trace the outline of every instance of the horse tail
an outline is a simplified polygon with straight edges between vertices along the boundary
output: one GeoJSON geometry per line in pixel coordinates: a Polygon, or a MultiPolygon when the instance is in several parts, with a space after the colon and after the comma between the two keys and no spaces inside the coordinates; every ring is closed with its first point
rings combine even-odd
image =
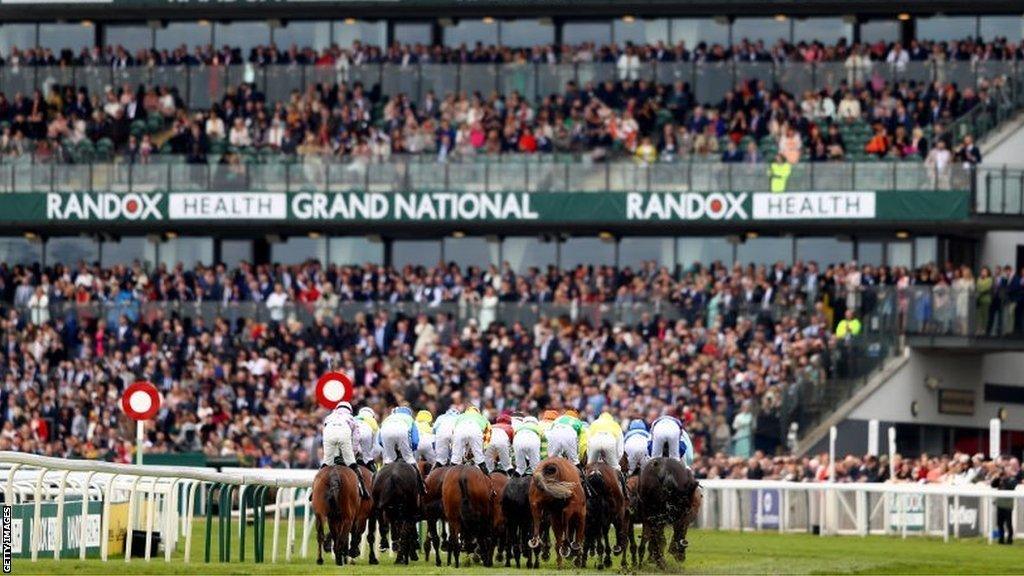
{"type": "Polygon", "coordinates": [[[329,503],[328,515],[333,517],[337,515],[340,510],[338,505],[340,498],[342,488],[341,475],[337,470],[332,470],[328,477],[328,483],[326,495],[327,502],[329,503]]]}
{"type": "Polygon", "coordinates": [[[550,462],[534,472],[534,480],[537,482],[539,489],[550,497],[560,500],[566,500],[572,497],[574,491],[574,487],[572,482],[560,479],[558,466],[554,462],[550,462]]]}
{"type": "Polygon", "coordinates": [[[473,510],[470,501],[470,495],[467,477],[465,468],[459,470],[459,474],[458,483],[461,497],[460,506],[460,512],[462,519],[463,526],[471,523],[473,519],[473,510]]]}

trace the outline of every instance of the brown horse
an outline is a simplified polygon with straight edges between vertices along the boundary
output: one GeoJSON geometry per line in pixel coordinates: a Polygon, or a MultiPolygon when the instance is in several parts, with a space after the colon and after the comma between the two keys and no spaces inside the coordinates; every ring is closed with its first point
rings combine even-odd
{"type": "Polygon", "coordinates": [[[454,554],[456,568],[460,568],[460,556],[464,541],[468,551],[476,551],[482,559],[484,566],[490,567],[492,563],[491,554],[491,538],[493,530],[493,515],[495,495],[491,482],[480,468],[468,465],[452,466],[444,478],[442,487],[444,515],[449,525],[447,560],[449,565],[454,554]]]}
{"type": "Polygon", "coordinates": [[[594,552],[598,557],[598,568],[609,568],[612,563],[612,555],[622,555],[622,566],[626,567],[626,541],[628,529],[627,495],[623,493],[619,473],[609,465],[602,462],[597,462],[586,467],[586,480],[592,488],[592,494],[587,498],[586,538],[584,558],[594,552]],[[609,543],[608,532],[614,526],[616,534],[616,543],[613,548],[609,543]]]}
{"type": "MultiPolygon", "coordinates": [[[[351,534],[351,541],[349,554],[351,558],[357,558],[360,554],[360,546],[362,537],[367,527],[369,519],[373,512],[374,501],[371,493],[369,498],[361,499],[351,534]]],[[[365,466],[361,465],[357,468],[363,480],[364,486],[372,487],[373,481],[373,473],[365,466]]]]}
{"type": "Polygon", "coordinates": [[[431,470],[425,481],[425,493],[423,499],[423,513],[427,528],[427,534],[424,543],[425,560],[429,561],[431,547],[435,552],[435,565],[441,567],[441,543],[445,520],[442,489],[445,476],[451,468],[447,466],[431,470]]]}
{"type": "Polygon", "coordinates": [[[360,501],[355,473],[349,468],[342,466],[328,466],[321,469],[313,480],[312,507],[316,517],[316,528],[318,547],[317,564],[323,564],[323,551],[325,547],[332,549],[337,566],[344,565],[348,557],[350,533],[357,517],[360,501]],[[329,530],[329,535],[325,538],[324,531],[325,522],[329,530]]]}
{"type": "Polygon", "coordinates": [[[387,547],[383,540],[390,535],[392,549],[396,552],[395,564],[407,564],[416,557],[416,523],[420,518],[420,494],[418,470],[412,465],[400,460],[383,466],[378,472],[374,480],[372,492],[374,507],[368,526],[369,564],[374,565],[378,564],[375,543],[375,532],[379,525],[382,542],[382,546],[387,547]]]}
{"type": "Polygon", "coordinates": [[[627,478],[627,505],[628,527],[627,537],[628,539],[629,552],[634,567],[638,567],[638,547],[635,535],[634,522],[639,516],[639,497],[638,493],[639,475],[633,475],[627,478]]]}
{"type": "Polygon", "coordinates": [[[530,502],[533,519],[533,536],[528,544],[533,548],[539,548],[542,542],[541,535],[541,527],[545,519],[549,520],[554,532],[557,564],[560,569],[563,563],[563,557],[576,554],[578,566],[583,564],[582,547],[586,517],[586,500],[579,472],[571,462],[562,457],[549,457],[539,463],[534,473],[530,491],[530,502]]]}
{"type": "Polygon", "coordinates": [[[507,566],[507,560],[509,553],[509,539],[507,538],[506,525],[502,503],[505,490],[509,482],[509,477],[504,472],[496,471],[488,475],[491,482],[492,488],[494,495],[492,515],[493,528],[496,541],[493,543],[496,551],[496,561],[501,562],[504,558],[507,566]]]}
{"type": "Polygon", "coordinates": [[[685,562],[687,543],[686,536],[688,527],[696,517],[702,501],[698,482],[691,471],[678,460],[659,457],[652,459],[644,465],[638,481],[639,515],[643,523],[643,530],[639,552],[639,564],[643,563],[645,545],[650,547],[651,556],[661,570],[668,568],[664,556],[665,526],[670,525],[674,528],[669,551],[679,562],[685,562]]]}

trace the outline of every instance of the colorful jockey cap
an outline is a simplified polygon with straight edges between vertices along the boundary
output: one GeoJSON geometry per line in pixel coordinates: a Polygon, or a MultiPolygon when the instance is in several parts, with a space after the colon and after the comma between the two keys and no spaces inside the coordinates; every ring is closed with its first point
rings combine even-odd
{"type": "Polygon", "coordinates": [[[553,421],[559,417],[557,410],[545,410],[542,415],[542,420],[547,421],[553,421]]]}
{"type": "Polygon", "coordinates": [[[432,423],[433,419],[433,415],[429,411],[425,410],[421,410],[417,412],[415,420],[419,423],[423,423],[428,425],[432,423]]]}
{"type": "Polygon", "coordinates": [[[343,401],[336,404],[335,411],[345,409],[348,413],[352,413],[353,409],[350,403],[345,401],[343,401]]]}
{"type": "Polygon", "coordinates": [[[646,424],[643,420],[639,419],[633,419],[630,423],[628,427],[628,431],[638,431],[647,432],[648,428],[646,424]]]}
{"type": "Polygon", "coordinates": [[[413,413],[410,407],[404,406],[399,406],[394,408],[392,412],[394,414],[403,414],[412,418],[413,413]]]}
{"type": "Polygon", "coordinates": [[[579,412],[574,409],[569,409],[565,410],[564,415],[569,416],[569,417],[579,419],[579,412]]]}
{"type": "Polygon", "coordinates": [[[525,424],[537,424],[538,422],[537,418],[532,416],[527,416],[523,418],[522,422],[525,424]]]}
{"type": "Polygon", "coordinates": [[[361,407],[358,412],[358,416],[363,419],[376,420],[376,414],[373,409],[367,406],[361,407]]]}
{"type": "Polygon", "coordinates": [[[511,416],[507,413],[501,413],[496,419],[495,424],[511,424],[512,420],[511,416]]]}

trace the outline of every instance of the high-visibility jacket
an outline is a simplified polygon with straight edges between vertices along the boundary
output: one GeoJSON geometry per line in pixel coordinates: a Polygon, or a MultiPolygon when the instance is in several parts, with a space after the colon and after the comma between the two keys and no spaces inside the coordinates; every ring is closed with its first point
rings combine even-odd
{"type": "Polygon", "coordinates": [[[858,318],[848,319],[844,319],[840,321],[836,329],[835,334],[837,338],[844,338],[848,336],[857,336],[861,333],[862,325],[858,318]]]}
{"type": "Polygon", "coordinates": [[[789,177],[791,173],[792,167],[789,163],[783,162],[772,162],[769,167],[770,175],[770,188],[772,193],[782,193],[786,191],[787,183],[789,177]]]}

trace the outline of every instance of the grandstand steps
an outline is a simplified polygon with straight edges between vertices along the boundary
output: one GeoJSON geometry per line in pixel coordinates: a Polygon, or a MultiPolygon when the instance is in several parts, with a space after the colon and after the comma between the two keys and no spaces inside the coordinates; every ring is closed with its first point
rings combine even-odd
{"type": "Polygon", "coordinates": [[[888,359],[883,363],[882,367],[873,374],[864,385],[846,401],[838,406],[829,416],[812,429],[801,435],[797,443],[795,451],[796,455],[800,456],[820,450],[820,445],[824,444],[826,450],[829,431],[832,426],[837,426],[852,412],[861,404],[883,386],[909,362],[909,348],[905,348],[903,353],[888,359]]]}
{"type": "Polygon", "coordinates": [[[986,135],[978,144],[983,156],[983,165],[1003,165],[1007,164],[1018,166],[1024,163],[1024,112],[1020,112],[1009,120],[1003,123],[986,135]]]}

